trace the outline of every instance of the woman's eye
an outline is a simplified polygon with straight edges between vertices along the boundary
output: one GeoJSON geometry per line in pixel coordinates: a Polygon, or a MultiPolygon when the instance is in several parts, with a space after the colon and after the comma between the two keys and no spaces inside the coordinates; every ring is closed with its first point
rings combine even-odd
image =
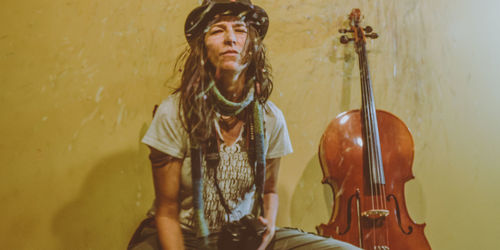
{"type": "Polygon", "coordinates": [[[236,32],[247,33],[247,30],[245,29],[236,29],[236,32]]]}
{"type": "Polygon", "coordinates": [[[212,34],[214,34],[222,32],[222,30],[220,29],[214,29],[216,30],[212,30],[211,33],[212,34]]]}

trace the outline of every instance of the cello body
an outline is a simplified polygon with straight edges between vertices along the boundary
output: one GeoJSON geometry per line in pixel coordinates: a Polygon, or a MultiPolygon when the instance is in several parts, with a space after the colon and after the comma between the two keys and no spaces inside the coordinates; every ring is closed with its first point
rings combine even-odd
{"type": "Polygon", "coordinates": [[[362,108],[342,113],[330,122],[320,141],[319,156],[324,177],[322,182],[330,185],[334,194],[334,206],[330,221],[317,227],[318,233],[322,235],[345,241],[367,250],[426,250],[431,248],[424,234],[425,224],[417,224],[411,219],[407,210],[404,192],[405,183],[414,178],[411,170],[414,154],[414,144],[410,131],[400,119],[391,113],[376,109],[368,65],[366,47],[366,39],[379,37],[369,26],[362,28],[360,24],[361,14],[359,9],[354,9],[350,15],[350,29],[341,29],[340,33],[353,33],[354,39],[343,35],[340,40],[344,44],[354,42],[359,61],[362,98],[362,108]]]}
{"type": "Polygon", "coordinates": [[[386,111],[376,110],[385,177],[385,198],[389,215],[378,220],[361,216],[364,211],[372,209],[372,197],[370,189],[367,159],[367,148],[363,139],[362,116],[360,110],[352,110],[341,114],[331,121],[321,140],[319,154],[324,178],[322,182],[331,185],[334,195],[334,209],[330,221],[317,227],[319,234],[341,240],[366,249],[384,249],[381,247],[377,248],[377,243],[388,241],[389,249],[407,250],[414,249],[431,249],[423,231],[426,224],[417,224],[411,219],[407,210],[404,194],[404,183],[414,178],[411,169],[414,153],[414,146],[412,137],[408,129],[400,119],[386,111]]]}

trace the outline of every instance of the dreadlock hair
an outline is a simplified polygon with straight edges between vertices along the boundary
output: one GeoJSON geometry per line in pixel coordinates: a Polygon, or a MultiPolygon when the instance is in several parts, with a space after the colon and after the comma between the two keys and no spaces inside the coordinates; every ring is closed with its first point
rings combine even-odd
{"type": "MultiPolygon", "coordinates": [[[[195,37],[187,48],[181,53],[176,62],[174,70],[182,73],[180,86],[173,93],[180,93],[179,112],[183,126],[194,141],[193,143],[203,143],[209,139],[213,130],[213,121],[216,116],[215,109],[215,105],[209,94],[210,74],[214,74],[215,67],[208,61],[205,43],[205,33],[200,33],[195,37]],[[182,69],[180,65],[184,65],[182,69]]],[[[255,77],[255,82],[260,84],[260,92],[255,94],[256,100],[264,104],[268,99],[272,91],[273,87],[271,67],[266,58],[266,50],[261,38],[251,22],[246,21],[248,30],[246,42],[244,47],[245,53],[242,62],[249,62],[246,71],[246,84],[249,84],[251,78],[255,77]]],[[[251,86],[245,86],[244,92],[249,90],[251,86]]]]}

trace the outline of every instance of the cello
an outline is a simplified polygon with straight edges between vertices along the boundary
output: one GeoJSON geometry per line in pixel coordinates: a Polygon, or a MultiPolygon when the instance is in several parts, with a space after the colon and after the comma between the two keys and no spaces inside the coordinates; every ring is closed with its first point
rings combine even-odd
{"type": "Polygon", "coordinates": [[[354,43],[358,59],[361,78],[362,109],[343,112],[330,122],[320,141],[319,156],[324,178],[322,182],[330,185],[334,194],[334,203],[332,215],[328,223],[317,226],[317,230],[320,235],[332,237],[368,250],[423,250],[431,248],[424,234],[425,224],[417,224],[410,217],[406,207],[404,193],[404,183],[414,178],[411,170],[414,153],[414,144],[410,131],[398,117],[386,111],[375,109],[375,105],[367,58],[366,45],[367,38],[376,39],[378,36],[370,26],[361,27],[361,11],[354,8],[349,17],[350,21],[350,29],[339,29],[340,33],[351,33],[353,37],[342,35],[340,39],[342,44],[354,43]]]}

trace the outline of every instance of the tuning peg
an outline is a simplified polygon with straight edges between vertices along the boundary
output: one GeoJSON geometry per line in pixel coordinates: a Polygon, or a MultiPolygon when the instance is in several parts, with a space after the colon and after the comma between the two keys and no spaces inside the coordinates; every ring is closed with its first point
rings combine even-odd
{"type": "Polygon", "coordinates": [[[374,29],[370,26],[366,26],[364,29],[365,32],[367,33],[371,33],[373,30],[374,29]]]}
{"type": "Polygon", "coordinates": [[[350,33],[355,32],[351,29],[339,29],[339,33],[350,33]]]}
{"type": "Polygon", "coordinates": [[[365,34],[365,36],[373,39],[377,39],[378,38],[378,34],[376,33],[372,33],[368,34],[365,34]]]}
{"type": "Polygon", "coordinates": [[[344,35],[340,37],[340,41],[342,44],[346,44],[351,41],[354,41],[354,38],[350,38],[344,35]]]}

